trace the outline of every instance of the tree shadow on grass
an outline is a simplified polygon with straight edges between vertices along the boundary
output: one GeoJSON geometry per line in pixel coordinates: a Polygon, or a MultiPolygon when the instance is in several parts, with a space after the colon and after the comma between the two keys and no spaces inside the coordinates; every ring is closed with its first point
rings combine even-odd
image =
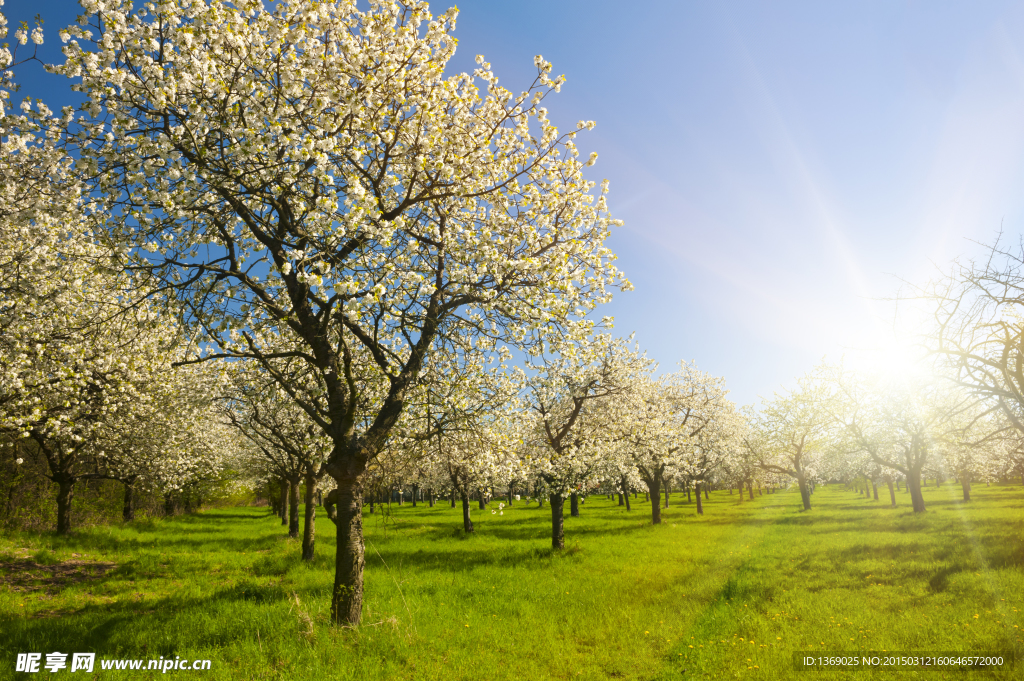
{"type": "Polygon", "coordinates": [[[115,603],[93,604],[72,612],[38,613],[32,617],[0,616],[0,630],[5,631],[0,646],[0,655],[11,660],[18,651],[94,651],[105,657],[172,657],[188,649],[214,647],[253,636],[247,623],[235,618],[223,619],[221,612],[234,605],[245,604],[281,610],[283,619],[294,593],[307,597],[324,595],[321,588],[289,588],[278,584],[262,585],[247,580],[199,597],[173,596],[135,600],[124,599],[115,603]],[[217,627],[203,627],[184,621],[197,614],[201,618],[204,611],[211,613],[211,619],[217,619],[217,627]]]}

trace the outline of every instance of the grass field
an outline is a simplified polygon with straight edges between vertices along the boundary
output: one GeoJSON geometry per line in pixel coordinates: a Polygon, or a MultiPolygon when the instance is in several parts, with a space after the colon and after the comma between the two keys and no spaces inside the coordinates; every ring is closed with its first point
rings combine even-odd
{"type": "MultiPolygon", "coordinates": [[[[82,530],[70,536],[0,535],[0,678],[12,675],[18,652],[98,652],[98,657],[211,659],[209,672],[168,671],[169,677],[216,679],[558,679],[845,678],[852,675],[895,676],[894,672],[794,672],[793,652],[913,651],[1021,653],[1024,603],[1024,488],[975,485],[972,503],[958,501],[959,487],[926,488],[927,514],[914,516],[904,493],[896,510],[836,486],[818,488],[812,512],[799,512],[799,494],[787,490],[738,505],[736,494],[713,492],[702,517],[676,493],[660,527],[653,527],[642,494],[630,513],[601,497],[590,497],[578,518],[566,517],[567,549],[558,555],[550,551],[549,509],[521,503],[499,515],[474,510],[475,536],[461,536],[460,508],[392,505],[389,519],[366,514],[367,560],[364,624],[356,630],[328,626],[334,527],[324,516],[318,520],[317,558],[303,565],[298,541],[287,538],[279,520],[261,508],[216,509],[193,516],[82,530]]],[[[1024,661],[1010,672],[904,672],[906,678],[1024,678],[1024,661]]],[[[99,661],[93,675],[43,672],[48,678],[157,678],[158,672],[99,671],[99,661]]]]}

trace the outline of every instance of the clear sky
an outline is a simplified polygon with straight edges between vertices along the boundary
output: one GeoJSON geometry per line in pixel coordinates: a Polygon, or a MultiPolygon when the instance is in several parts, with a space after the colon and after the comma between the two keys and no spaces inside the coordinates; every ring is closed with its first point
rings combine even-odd
{"type": "MultiPolygon", "coordinates": [[[[1000,228],[1015,240],[1024,226],[1024,3],[987,1],[725,2],[563,0],[459,1],[457,70],[471,70],[473,56],[483,53],[504,85],[517,92],[532,80],[534,54],[543,54],[569,82],[548,104],[554,121],[570,128],[579,119],[596,119],[598,128],[578,139],[582,154],[600,153],[592,178],[611,180],[610,209],[626,223],[610,241],[636,291],[620,294],[604,313],[615,315],[617,332],[631,333],[666,370],[683,358],[726,378],[738,403],[748,403],[789,383],[825,355],[835,356],[884,328],[892,313],[880,299],[897,291],[900,278],[921,283],[954,256],[979,252],[971,240],[992,241],[1000,228]]],[[[56,30],[74,19],[77,4],[66,0],[6,0],[4,10],[12,24],[43,12],[49,49],[57,46],[56,30]]],[[[25,92],[59,105],[58,93],[36,69],[18,72],[25,92]]],[[[435,13],[450,4],[434,2],[435,13]]]]}

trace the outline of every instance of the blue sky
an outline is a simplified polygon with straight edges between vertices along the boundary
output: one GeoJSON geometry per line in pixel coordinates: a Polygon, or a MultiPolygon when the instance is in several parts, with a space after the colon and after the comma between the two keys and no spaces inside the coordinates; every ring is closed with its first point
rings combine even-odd
{"type": "MultiPolygon", "coordinates": [[[[636,290],[619,295],[604,313],[615,315],[617,332],[631,333],[666,370],[683,358],[726,378],[737,402],[748,403],[787,384],[825,355],[837,356],[845,346],[861,346],[886,327],[892,311],[879,299],[897,291],[900,278],[921,283],[953,257],[980,251],[970,240],[992,241],[1000,227],[1015,240],[1024,222],[1024,3],[1006,2],[687,2],[521,1],[463,0],[459,5],[457,70],[471,69],[474,55],[484,53],[505,86],[520,91],[532,78],[534,54],[543,54],[569,82],[548,104],[553,119],[568,128],[580,119],[596,119],[598,128],[578,139],[583,154],[600,153],[593,177],[611,180],[610,207],[626,223],[610,241],[636,290]]],[[[56,30],[74,19],[77,4],[64,0],[7,0],[3,9],[12,23],[43,12],[49,49],[57,47],[56,30]]],[[[51,87],[37,69],[18,72],[25,92],[57,105],[59,80],[51,87]]],[[[449,3],[432,3],[436,13],[449,3]]]]}

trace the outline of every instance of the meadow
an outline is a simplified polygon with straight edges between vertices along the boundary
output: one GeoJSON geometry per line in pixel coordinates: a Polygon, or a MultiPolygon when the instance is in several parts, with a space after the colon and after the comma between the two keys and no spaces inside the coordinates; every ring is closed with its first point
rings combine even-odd
{"type": "MultiPolygon", "coordinates": [[[[388,513],[365,514],[367,565],[363,625],[353,630],[328,625],[335,529],[320,509],[315,561],[300,561],[300,545],[265,507],[220,508],[186,516],[80,529],[69,535],[0,534],[0,676],[32,677],[12,672],[18,652],[96,652],[99,657],[210,659],[209,671],[168,671],[169,677],[215,679],[592,679],[845,678],[855,675],[893,676],[890,671],[794,672],[793,652],[814,654],[874,651],[997,652],[1021,654],[1024,618],[1024,487],[975,485],[972,502],[961,502],[957,485],[926,488],[927,514],[914,515],[903,492],[895,509],[837,485],[818,487],[811,512],[801,512],[798,492],[782,491],[739,504],[735,493],[713,492],[702,517],[678,493],[655,527],[641,493],[630,513],[602,495],[588,498],[578,519],[566,516],[567,549],[554,554],[550,548],[550,510],[522,500],[498,514],[474,509],[475,535],[461,533],[461,508],[391,505],[388,513]]],[[[907,678],[1020,678],[1023,661],[1010,671],[903,672],[907,678]]],[[[99,671],[99,661],[93,674],[43,671],[48,678],[158,678],[161,672],[99,671]]]]}

